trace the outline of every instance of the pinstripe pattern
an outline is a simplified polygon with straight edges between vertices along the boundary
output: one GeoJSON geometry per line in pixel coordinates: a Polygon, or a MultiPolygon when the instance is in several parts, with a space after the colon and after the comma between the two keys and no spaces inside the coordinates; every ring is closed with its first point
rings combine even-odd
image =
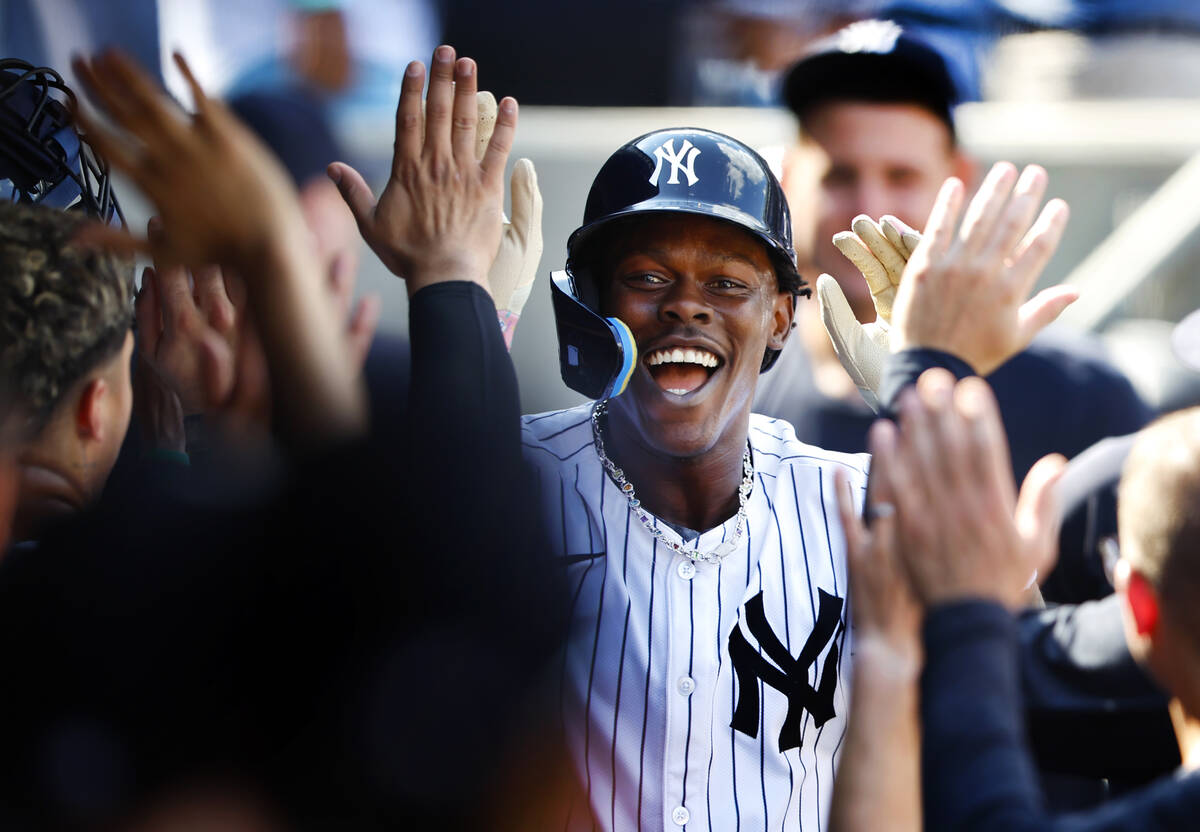
{"type": "MultiPolygon", "coordinates": [[[[587,406],[525,419],[522,438],[528,460],[540,471],[544,513],[558,543],[572,594],[572,628],[562,670],[566,730],[591,809],[576,807],[564,821],[567,830],[601,828],[615,830],[820,830],[823,826],[848,709],[850,636],[843,604],[841,625],[808,672],[807,684],[817,687],[828,652],[838,645],[834,716],[818,728],[806,711],[800,720],[801,747],[779,752],[780,735],[788,709],[788,697],[760,679],[757,738],[730,727],[740,694],[728,645],[735,628],[764,655],[746,620],[746,603],[761,592],[765,620],[790,656],[796,656],[815,626],[818,590],[844,599],[846,586],[844,542],[832,502],[832,471],[842,467],[859,495],[865,485],[867,456],[830,453],[799,443],[788,424],[753,415],[750,436],[756,476],[749,502],[747,532],[738,549],[718,565],[698,565],[690,578],[680,567],[687,560],[661,546],[632,516],[625,499],[604,474],[591,443],[587,406]],[[677,823],[679,806],[687,810],[686,824],[677,823]]],[[[701,536],[692,546],[709,550],[732,533],[733,519],[701,536]]]]}

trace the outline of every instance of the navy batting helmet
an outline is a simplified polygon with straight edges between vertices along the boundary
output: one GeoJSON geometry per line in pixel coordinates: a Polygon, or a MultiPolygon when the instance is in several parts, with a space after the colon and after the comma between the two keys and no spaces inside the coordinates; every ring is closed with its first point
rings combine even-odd
{"type": "MultiPolygon", "coordinates": [[[[789,210],[781,186],[762,157],[742,142],[717,132],[695,128],[675,128],[650,132],[624,145],[607,160],[595,178],[586,205],[583,224],[569,237],[567,269],[552,274],[552,292],[559,338],[561,372],[566,385],[591,398],[607,398],[622,393],[636,364],[636,346],[624,322],[599,315],[600,288],[593,264],[594,250],[590,245],[599,231],[619,222],[647,214],[693,214],[730,222],[762,241],[772,261],[781,291],[810,294],[797,270],[789,210]]],[[[778,357],[779,350],[767,349],[761,369],[767,370],[778,357]]]]}
{"type": "Polygon", "coordinates": [[[107,164],[96,155],[76,131],[66,104],[74,95],[57,72],[47,67],[38,67],[18,59],[2,59],[0,63],[0,199],[44,204],[63,210],[79,210],[106,223],[124,223],[124,218],[110,184],[107,164]]]}

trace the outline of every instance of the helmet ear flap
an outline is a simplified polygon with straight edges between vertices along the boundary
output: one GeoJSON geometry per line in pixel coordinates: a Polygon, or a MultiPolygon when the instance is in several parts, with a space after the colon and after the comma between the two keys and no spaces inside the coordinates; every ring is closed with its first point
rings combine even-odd
{"type": "Polygon", "coordinates": [[[601,400],[618,396],[624,391],[636,366],[637,356],[636,343],[628,326],[617,318],[601,316],[579,298],[578,291],[579,283],[568,269],[551,273],[552,299],[559,342],[560,369],[564,382],[572,389],[592,399],[601,400]]]}

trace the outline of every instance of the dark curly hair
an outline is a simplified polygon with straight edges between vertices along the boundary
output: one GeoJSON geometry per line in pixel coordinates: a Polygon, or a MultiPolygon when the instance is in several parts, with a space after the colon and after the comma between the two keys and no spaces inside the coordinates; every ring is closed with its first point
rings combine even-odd
{"type": "Polygon", "coordinates": [[[0,370],[6,391],[18,400],[10,403],[26,415],[28,435],[36,435],[49,421],[60,401],[76,382],[119,351],[132,324],[133,273],[131,264],[106,252],[75,246],[70,242],[85,218],[78,214],[35,205],[0,202],[0,370]]]}

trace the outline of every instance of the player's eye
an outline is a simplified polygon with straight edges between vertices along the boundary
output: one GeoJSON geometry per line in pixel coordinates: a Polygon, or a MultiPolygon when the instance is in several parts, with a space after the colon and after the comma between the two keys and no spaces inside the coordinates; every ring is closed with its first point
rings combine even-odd
{"type": "Polygon", "coordinates": [[[652,288],[663,285],[667,283],[666,279],[660,275],[649,272],[633,272],[623,277],[622,281],[628,285],[638,287],[652,288]]]}
{"type": "Polygon", "coordinates": [[[709,286],[714,289],[728,291],[744,289],[745,285],[741,282],[732,278],[726,277],[720,277],[710,281],[709,286]]]}

